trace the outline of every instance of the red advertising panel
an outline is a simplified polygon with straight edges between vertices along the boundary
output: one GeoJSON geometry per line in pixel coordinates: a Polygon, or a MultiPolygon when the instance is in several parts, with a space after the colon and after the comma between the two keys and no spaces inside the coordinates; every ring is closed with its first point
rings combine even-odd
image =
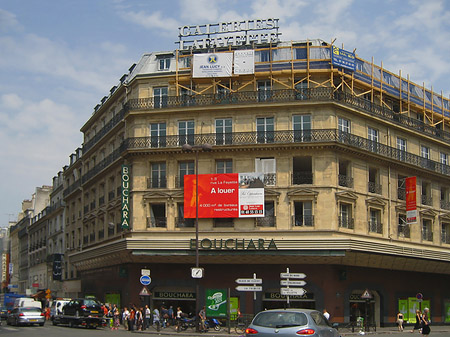
{"type": "Polygon", "coordinates": [[[408,224],[417,222],[417,217],[416,196],[416,177],[409,177],[405,179],[406,191],[406,208],[407,216],[406,214],[408,224]]]}
{"type": "MultiPolygon", "coordinates": [[[[261,174],[250,173],[244,174],[231,173],[229,174],[202,174],[198,175],[198,218],[227,218],[250,217],[264,217],[264,187],[261,174]]],[[[196,175],[184,175],[184,218],[196,218],[196,175]]]]}

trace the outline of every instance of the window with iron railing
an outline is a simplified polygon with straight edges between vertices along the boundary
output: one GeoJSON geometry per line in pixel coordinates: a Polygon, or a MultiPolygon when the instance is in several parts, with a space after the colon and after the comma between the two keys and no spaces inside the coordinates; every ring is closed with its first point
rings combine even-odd
{"type": "Polygon", "coordinates": [[[441,225],[441,242],[445,244],[450,244],[450,223],[444,223],[444,221],[441,225]]]}
{"type": "Polygon", "coordinates": [[[380,210],[370,209],[369,229],[369,232],[377,233],[381,234],[383,231],[383,227],[381,221],[381,212],[380,210]]]}
{"type": "Polygon", "coordinates": [[[264,203],[265,211],[265,216],[263,217],[259,217],[255,218],[255,222],[256,226],[261,227],[275,227],[276,225],[275,211],[274,206],[274,202],[272,201],[268,201],[264,203]]]}
{"type": "Polygon", "coordinates": [[[399,214],[398,217],[398,230],[397,228],[399,238],[410,238],[410,225],[407,223],[405,214],[399,214]]]}
{"type": "Polygon", "coordinates": [[[424,219],[422,221],[422,240],[425,241],[433,241],[432,220],[424,219]]]}
{"type": "Polygon", "coordinates": [[[401,200],[406,200],[406,177],[401,175],[399,175],[397,181],[397,198],[401,200]]]}

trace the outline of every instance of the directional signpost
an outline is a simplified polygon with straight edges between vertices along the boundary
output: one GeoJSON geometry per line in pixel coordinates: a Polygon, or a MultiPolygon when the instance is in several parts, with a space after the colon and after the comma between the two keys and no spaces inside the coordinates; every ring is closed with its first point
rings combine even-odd
{"type": "Polygon", "coordinates": [[[262,284],[262,279],[258,278],[256,278],[256,272],[255,274],[254,272],[252,280],[251,278],[239,278],[234,281],[238,284],[244,284],[242,285],[236,286],[235,290],[242,291],[253,291],[254,293],[254,301],[256,301],[256,292],[262,291],[262,286],[258,286],[258,284],[262,284]]]}
{"type": "Polygon", "coordinates": [[[306,285],[306,281],[300,280],[306,278],[306,274],[302,273],[290,273],[289,268],[287,268],[286,273],[280,273],[280,277],[283,279],[280,282],[281,286],[286,286],[280,288],[280,294],[286,296],[287,300],[287,307],[291,306],[290,305],[289,300],[289,296],[301,296],[305,294],[306,290],[302,288],[295,288],[300,287],[306,285]]]}

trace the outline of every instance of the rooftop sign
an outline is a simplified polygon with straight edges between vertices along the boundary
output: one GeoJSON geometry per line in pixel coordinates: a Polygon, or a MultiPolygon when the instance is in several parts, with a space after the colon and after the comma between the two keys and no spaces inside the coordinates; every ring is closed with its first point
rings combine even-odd
{"type": "Polygon", "coordinates": [[[239,21],[221,22],[217,23],[179,27],[179,39],[178,43],[181,50],[188,49],[204,49],[220,47],[237,46],[257,44],[272,43],[278,42],[278,36],[282,34],[278,32],[278,25],[279,19],[270,18],[268,19],[260,19],[239,21]]]}

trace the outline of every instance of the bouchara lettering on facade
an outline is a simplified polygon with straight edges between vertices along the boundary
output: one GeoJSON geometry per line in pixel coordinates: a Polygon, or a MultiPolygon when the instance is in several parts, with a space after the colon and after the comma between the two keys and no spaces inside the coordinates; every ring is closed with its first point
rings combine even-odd
{"type": "Polygon", "coordinates": [[[130,225],[129,221],[130,217],[129,204],[129,183],[130,179],[129,172],[129,167],[126,165],[122,165],[122,169],[121,180],[122,188],[121,201],[122,199],[121,212],[122,216],[121,227],[124,229],[128,229],[130,225]]]}

